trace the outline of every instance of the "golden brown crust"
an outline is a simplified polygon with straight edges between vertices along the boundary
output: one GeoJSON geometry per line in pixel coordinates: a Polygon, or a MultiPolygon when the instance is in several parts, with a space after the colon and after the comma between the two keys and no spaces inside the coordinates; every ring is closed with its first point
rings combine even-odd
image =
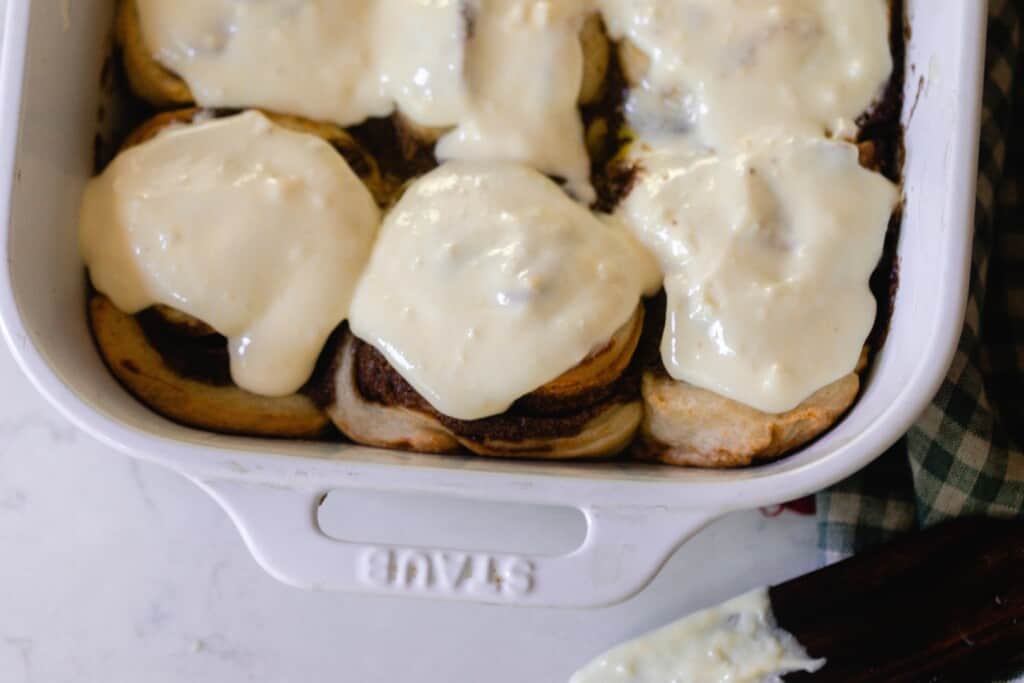
{"type": "MultiPolygon", "coordinates": [[[[114,373],[134,395],[157,412],[187,425],[222,432],[259,436],[314,438],[329,430],[330,420],[308,397],[299,394],[282,398],[268,398],[255,395],[234,386],[222,386],[185,377],[167,365],[134,318],[118,311],[106,297],[97,294],[90,302],[90,321],[101,352],[114,373]]],[[[319,136],[334,146],[360,176],[379,202],[387,201],[386,188],[375,162],[346,131],[334,125],[310,121],[296,117],[267,113],[268,117],[282,127],[319,136]]],[[[136,128],[125,140],[122,149],[144,143],[169,126],[190,124],[199,116],[213,113],[195,108],[186,108],[163,113],[153,117],[136,128]]],[[[204,336],[215,332],[207,324],[177,309],[161,305],[154,307],[157,314],[184,334],[191,336],[204,336]]]]}
{"type": "Polygon", "coordinates": [[[594,104],[600,100],[604,92],[610,65],[611,49],[611,44],[599,14],[594,13],[586,18],[580,33],[580,37],[584,58],[583,76],[578,101],[580,105],[594,104]]]}
{"type": "Polygon", "coordinates": [[[161,65],[145,43],[136,0],[120,0],[115,26],[116,39],[121,49],[123,61],[130,86],[136,95],[157,108],[179,107],[192,104],[195,100],[189,87],[181,78],[161,65]]]}
{"type": "Polygon", "coordinates": [[[201,320],[179,310],[162,304],[158,304],[152,307],[154,312],[160,316],[170,325],[179,330],[187,336],[192,337],[202,337],[217,334],[216,330],[201,320]]]}
{"type": "Polygon", "coordinates": [[[298,394],[286,397],[272,398],[255,395],[234,386],[219,386],[186,378],[168,368],[160,355],[150,344],[135,318],[120,311],[104,295],[96,294],[89,300],[89,321],[97,345],[107,365],[129,392],[156,412],[182,424],[211,431],[246,435],[291,438],[317,438],[328,432],[330,423],[327,417],[308,397],[298,394]]]}
{"type": "Polygon", "coordinates": [[[642,389],[646,410],[639,449],[641,456],[668,464],[713,468],[739,467],[778,457],[806,443],[830,428],[856,400],[860,385],[859,375],[853,373],[821,389],[793,410],[777,415],[765,413],[714,393],[674,379],[662,373],[645,372],[642,389]]]}
{"type": "Polygon", "coordinates": [[[623,403],[609,403],[606,408],[589,420],[577,435],[549,439],[544,438],[510,441],[494,438],[471,439],[460,435],[457,440],[469,450],[478,455],[546,459],[598,458],[613,456],[623,451],[632,441],[641,423],[643,415],[643,404],[639,401],[623,403]]]}

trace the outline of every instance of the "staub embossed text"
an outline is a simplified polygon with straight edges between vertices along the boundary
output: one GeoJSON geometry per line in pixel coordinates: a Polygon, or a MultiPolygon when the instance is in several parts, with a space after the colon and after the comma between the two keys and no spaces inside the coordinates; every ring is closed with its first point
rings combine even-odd
{"type": "Polygon", "coordinates": [[[530,561],[518,556],[436,550],[372,547],[368,547],[360,554],[358,576],[362,582],[377,588],[387,588],[399,592],[479,595],[492,597],[499,596],[514,600],[531,592],[535,584],[534,567],[530,561]]]}

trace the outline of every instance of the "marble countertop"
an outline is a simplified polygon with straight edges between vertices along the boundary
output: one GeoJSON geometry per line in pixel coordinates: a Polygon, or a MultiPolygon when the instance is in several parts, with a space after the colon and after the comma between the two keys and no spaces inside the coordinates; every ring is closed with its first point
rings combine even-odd
{"type": "Polygon", "coordinates": [[[211,499],[178,474],[114,453],[73,428],[36,394],[5,349],[0,347],[0,683],[239,682],[282,683],[331,681],[441,683],[541,683],[565,681],[575,668],[614,643],[755,586],[781,581],[816,568],[814,519],[787,513],[773,519],[756,512],[735,514],[713,524],[678,551],[651,586],[633,599],[615,607],[586,611],[510,608],[300,591],[277,583],[255,564],[229,519],[211,499]]]}

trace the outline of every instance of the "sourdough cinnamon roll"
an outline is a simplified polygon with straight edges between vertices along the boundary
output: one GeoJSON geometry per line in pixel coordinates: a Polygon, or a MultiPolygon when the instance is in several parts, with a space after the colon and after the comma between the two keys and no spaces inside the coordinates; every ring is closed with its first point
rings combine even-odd
{"type": "Polygon", "coordinates": [[[639,307],[628,323],[618,330],[606,346],[597,350],[570,371],[521,398],[499,415],[473,420],[459,420],[445,415],[429,404],[374,347],[347,333],[342,342],[334,376],[333,403],[329,412],[338,427],[353,440],[363,444],[434,453],[451,453],[465,449],[481,455],[550,458],[594,457],[618,453],[627,447],[640,423],[642,408],[639,402],[639,371],[631,365],[643,318],[643,307],[639,307]]]}
{"type": "Polygon", "coordinates": [[[860,375],[866,362],[866,351],[857,370],[816,391],[792,409],[779,413],[766,412],[719,394],[673,378],[660,366],[644,371],[642,390],[645,408],[642,436],[635,448],[637,455],[673,465],[713,468],[729,468],[745,466],[777,458],[809,442],[830,428],[849,408],[857,398],[860,388],[860,375]]]}
{"type": "Polygon", "coordinates": [[[860,165],[858,147],[830,140],[791,140],[764,142],[735,157],[675,154],[646,157],[634,189],[623,202],[618,212],[660,259],[667,302],[659,365],[644,374],[645,419],[641,452],[668,463],[716,467],[740,466],[776,457],[811,440],[832,426],[857,398],[864,346],[879,313],[868,283],[881,258],[887,228],[900,198],[895,184],[860,165]]]}
{"type": "Polygon", "coordinates": [[[634,356],[643,325],[642,296],[658,286],[653,262],[618,223],[602,220],[567,197],[554,183],[535,171],[513,164],[454,162],[441,166],[412,185],[386,218],[372,256],[353,299],[349,334],[342,343],[335,376],[334,401],[329,411],[338,427],[359,443],[444,453],[464,447],[478,454],[560,458],[601,456],[619,452],[630,442],[643,415],[634,356]]]}
{"type": "Polygon", "coordinates": [[[104,294],[94,293],[88,302],[88,317],[94,339],[106,364],[117,379],[137,398],[158,414],[185,425],[216,432],[263,437],[313,439],[331,433],[330,421],[318,406],[313,392],[301,391],[282,397],[263,396],[240,388],[231,380],[226,338],[209,328],[199,335],[191,333],[199,326],[196,319],[172,313],[168,319],[155,307],[133,316],[121,311],[104,294]]]}
{"type": "Polygon", "coordinates": [[[333,126],[251,111],[217,120],[208,112],[185,110],[158,116],[135,131],[114,161],[87,186],[82,205],[80,231],[82,251],[95,292],[89,303],[89,317],[96,343],[113,373],[139,399],[163,415],[189,425],[224,432],[285,437],[316,437],[330,430],[328,419],[311,398],[308,384],[325,344],[346,316],[352,291],[369,253],[381,214],[369,188],[380,182],[373,162],[345,132],[333,126]]]}

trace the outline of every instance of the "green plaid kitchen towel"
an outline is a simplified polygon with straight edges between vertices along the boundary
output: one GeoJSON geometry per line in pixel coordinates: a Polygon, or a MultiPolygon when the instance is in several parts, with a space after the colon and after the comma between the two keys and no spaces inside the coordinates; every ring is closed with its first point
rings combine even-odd
{"type": "Polygon", "coordinates": [[[819,540],[827,561],[835,561],[896,534],[935,524],[952,517],[973,515],[1024,516],[1024,203],[1021,196],[1024,180],[1024,61],[1021,46],[1021,17],[1024,0],[991,0],[978,185],[976,228],[969,305],[956,357],[939,393],[908,434],[875,463],[853,477],[818,495],[819,540]]]}

